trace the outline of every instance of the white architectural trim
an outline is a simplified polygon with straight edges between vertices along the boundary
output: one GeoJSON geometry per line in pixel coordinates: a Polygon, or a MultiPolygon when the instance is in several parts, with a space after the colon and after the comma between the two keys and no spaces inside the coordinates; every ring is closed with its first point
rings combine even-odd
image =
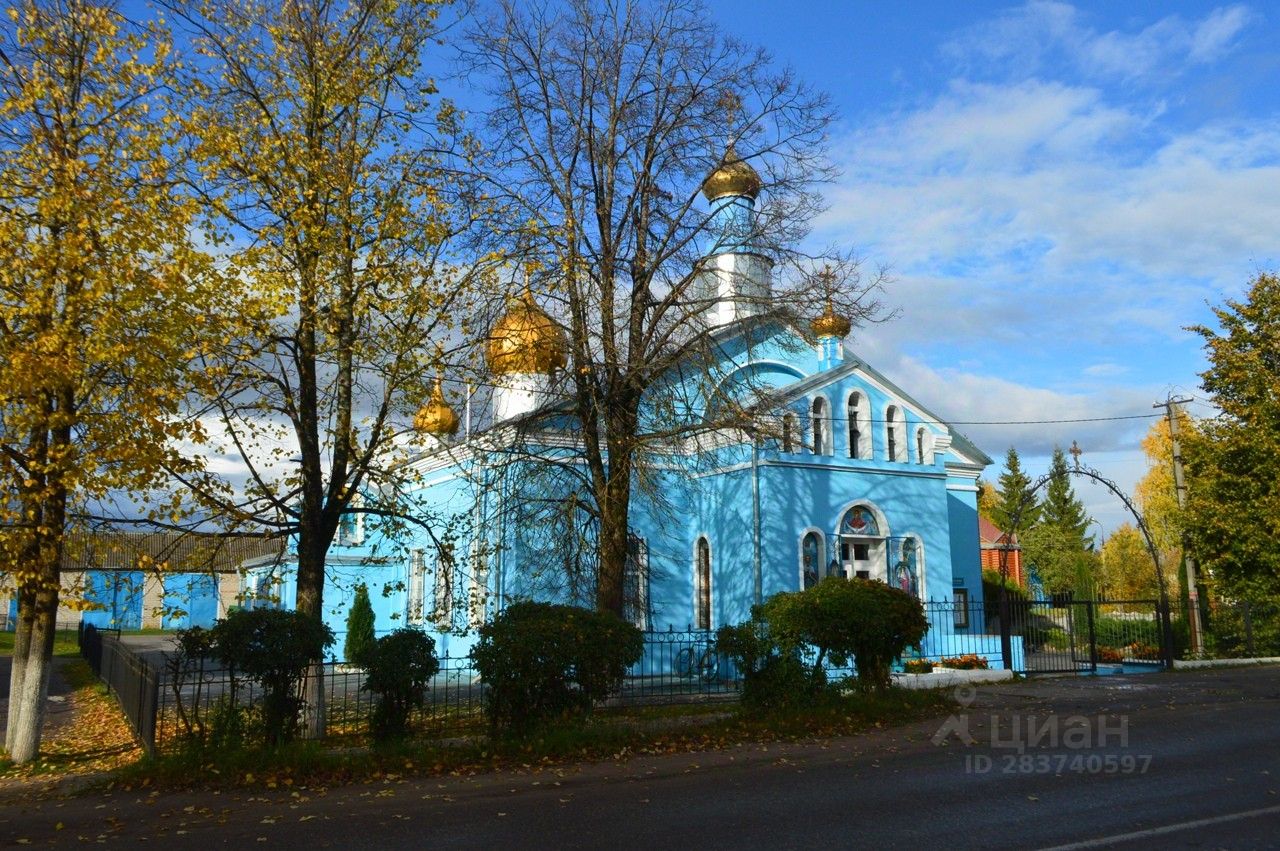
{"type": "Polygon", "coordinates": [[[859,434],[857,453],[857,457],[852,459],[861,461],[874,459],[874,446],[873,431],[871,425],[871,403],[869,394],[863,388],[853,388],[845,393],[841,412],[845,427],[844,431],[845,435],[846,457],[848,457],[849,432],[848,413],[850,400],[856,395],[860,401],[857,410],[857,423],[859,434]]]}
{"type": "Polygon", "coordinates": [[[715,552],[710,542],[710,534],[704,531],[700,531],[695,535],[691,554],[692,562],[693,616],[691,624],[693,629],[701,629],[698,622],[700,585],[698,555],[699,541],[706,541],[708,572],[707,570],[708,627],[714,629],[717,622],[715,608],[715,552]]]}
{"type": "Polygon", "coordinates": [[[909,459],[909,449],[904,438],[905,434],[906,412],[900,401],[891,397],[881,410],[881,419],[884,435],[884,461],[891,463],[907,463],[909,459]],[[890,458],[889,451],[889,435],[891,428],[894,435],[894,446],[896,458],[890,458]],[[896,411],[897,417],[891,424],[889,414],[891,409],[896,411]]]}
{"type": "Polygon", "coordinates": [[[892,533],[885,514],[876,503],[868,499],[859,497],[848,501],[839,509],[834,518],[831,527],[833,536],[839,537],[840,523],[849,510],[858,505],[867,507],[873,515],[880,529],[881,537],[890,537],[892,533]]]}
{"type": "Polygon", "coordinates": [[[929,599],[926,593],[927,577],[927,567],[923,537],[913,530],[909,530],[898,536],[899,539],[912,538],[916,541],[917,553],[917,564],[919,588],[919,599],[923,601],[929,599]]]}
{"type": "Polygon", "coordinates": [[[818,541],[818,549],[816,570],[819,581],[821,581],[827,562],[826,548],[827,536],[821,529],[815,526],[809,525],[802,529],[797,540],[797,565],[799,582],[797,588],[804,591],[804,540],[810,534],[814,534],[818,541]]]}
{"type": "Polygon", "coordinates": [[[818,392],[808,398],[808,405],[807,412],[808,416],[810,437],[814,438],[816,427],[815,423],[821,423],[820,440],[813,440],[812,454],[816,456],[830,456],[834,454],[833,428],[835,420],[831,403],[825,394],[818,392]],[[815,416],[814,410],[820,404],[822,411],[820,415],[815,416]]]}

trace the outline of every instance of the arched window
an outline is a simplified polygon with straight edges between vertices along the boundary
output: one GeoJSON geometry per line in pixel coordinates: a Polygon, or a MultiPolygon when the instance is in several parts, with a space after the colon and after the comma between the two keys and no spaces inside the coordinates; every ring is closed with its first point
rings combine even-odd
{"type": "Polygon", "coordinates": [[[706,630],[711,629],[711,557],[709,543],[705,537],[699,537],[696,544],[695,565],[695,625],[697,629],[706,630]]]}
{"type": "Polygon", "coordinates": [[[783,415],[782,426],[782,451],[789,453],[794,451],[795,417],[793,413],[789,412],[783,415]]]}
{"type": "Polygon", "coordinates": [[[917,463],[924,465],[933,463],[931,447],[932,440],[930,435],[925,427],[919,427],[916,433],[917,463]]]}
{"type": "Polygon", "coordinates": [[[887,457],[889,461],[893,462],[898,460],[898,447],[897,432],[898,426],[897,422],[898,412],[896,406],[889,406],[886,412],[886,435],[887,457]]]}
{"type": "Polygon", "coordinates": [[[809,531],[803,536],[801,544],[802,578],[802,586],[805,590],[817,584],[822,570],[822,549],[820,537],[817,532],[809,531]]]}
{"type": "Polygon", "coordinates": [[[906,537],[901,539],[900,545],[896,554],[897,558],[893,571],[891,584],[898,588],[919,598],[920,592],[919,560],[918,556],[919,545],[914,537],[906,537]]]}
{"type": "Polygon", "coordinates": [[[860,458],[861,427],[859,421],[859,408],[861,401],[861,395],[853,392],[849,397],[847,406],[848,428],[849,458],[860,458]]]}
{"type": "Polygon", "coordinates": [[[828,430],[826,424],[827,416],[827,406],[825,397],[819,396],[814,399],[811,408],[811,412],[813,447],[813,454],[818,455],[828,454],[828,430]]]}
{"type": "Polygon", "coordinates": [[[865,506],[859,505],[848,510],[842,520],[840,529],[841,535],[848,535],[874,537],[881,535],[878,522],[870,509],[865,506]]]}

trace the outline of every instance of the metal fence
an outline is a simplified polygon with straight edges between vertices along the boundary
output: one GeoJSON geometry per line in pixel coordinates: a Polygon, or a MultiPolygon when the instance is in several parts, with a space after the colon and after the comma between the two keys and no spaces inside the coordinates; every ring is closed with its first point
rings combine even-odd
{"type": "MultiPolygon", "coordinates": [[[[1199,614],[1204,640],[1202,655],[1211,658],[1241,658],[1280,657],[1280,603],[1273,601],[1256,602],[1210,600],[1202,594],[1199,614]]],[[[1189,643],[1184,637],[1189,634],[1187,600],[1175,612],[1175,636],[1181,641],[1189,643]]]]}
{"type": "MultiPolygon", "coordinates": [[[[1010,668],[1021,673],[1091,672],[1103,665],[1122,665],[1126,670],[1163,667],[1171,657],[1183,658],[1190,652],[1187,611],[1175,606],[1166,629],[1156,600],[1079,601],[1066,598],[1031,600],[1012,598],[1005,600],[935,600],[923,604],[929,630],[920,650],[907,653],[895,668],[910,670],[912,660],[964,667],[1010,668]]],[[[80,629],[80,652],[118,698],[135,734],[147,751],[166,747],[190,735],[206,736],[219,724],[220,714],[233,707],[252,716],[263,696],[260,684],[246,678],[232,678],[228,671],[207,658],[185,661],[171,654],[157,671],[119,640],[119,630],[80,629]]],[[[736,699],[742,687],[742,673],[715,645],[715,633],[709,630],[646,631],[642,659],[629,670],[619,693],[606,702],[611,706],[690,703],[736,699]]],[[[444,656],[428,687],[424,704],[409,720],[413,730],[427,734],[463,736],[483,731],[484,688],[470,656],[444,656]]],[[[1274,606],[1217,603],[1201,611],[1206,641],[1203,655],[1219,658],[1280,655],[1280,614],[1274,606]]],[[[323,664],[326,728],[330,736],[365,736],[373,709],[373,697],[365,688],[365,671],[335,661],[323,664]]],[[[827,666],[831,681],[854,672],[827,666]]]]}
{"type": "Polygon", "coordinates": [[[101,630],[90,624],[81,623],[78,627],[78,644],[81,655],[96,674],[116,697],[137,741],[149,753],[153,752],[156,739],[156,728],[160,677],[154,669],[120,642],[120,630],[101,630]]]}
{"type": "MultiPolygon", "coordinates": [[[[619,693],[605,702],[609,706],[693,702],[736,697],[741,677],[728,659],[715,651],[713,631],[647,632],[642,659],[630,669],[619,693]]],[[[208,659],[194,659],[188,664],[171,656],[162,674],[155,726],[157,741],[162,745],[191,735],[209,735],[227,708],[233,705],[252,712],[263,696],[260,684],[242,677],[233,678],[230,672],[208,659]]],[[[440,669],[427,686],[424,705],[410,716],[410,725],[415,731],[461,735],[482,730],[485,689],[470,655],[440,657],[440,669]]],[[[337,661],[322,664],[325,699],[326,732],[328,736],[364,735],[373,709],[373,697],[365,688],[365,671],[337,661]]]]}

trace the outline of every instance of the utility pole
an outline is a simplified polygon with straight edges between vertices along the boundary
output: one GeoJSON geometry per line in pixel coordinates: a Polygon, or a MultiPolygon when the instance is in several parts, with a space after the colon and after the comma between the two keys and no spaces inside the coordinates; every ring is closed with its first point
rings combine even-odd
{"type": "MultiPolygon", "coordinates": [[[[1180,410],[1178,406],[1192,400],[1184,397],[1174,398],[1170,395],[1164,402],[1153,404],[1154,408],[1164,408],[1169,426],[1172,449],[1172,458],[1176,498],[1179,509],[1184,511],[1186,500],[1186,489],[1179,435],[1179,420],[1180,410]]],[[[1198,656],[1203,652],[1203,635],[1198,598],[1195,562],[1186,545],[1185,531],[1182,536],[1185,570],[1189,599],[1189,608],[1188,617],[1190,637],[1190,648],[1193,655],[1198,656]]]]}

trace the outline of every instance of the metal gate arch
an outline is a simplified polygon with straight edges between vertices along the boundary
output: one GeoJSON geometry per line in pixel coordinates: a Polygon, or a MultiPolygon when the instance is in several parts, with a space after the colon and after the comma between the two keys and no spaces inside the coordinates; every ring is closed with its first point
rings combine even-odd
{"type": "MultiPolygon", "coordinates": [[[[1171,615],[1164,574],[1158,551],[1142,514],[1130,499],[1118,486],[1095,469],[1081,464],[1079,460],[1079,448],[1073,443],[1074,465],[1067,469],[1068,475],[1083,476],[1103,485],[1119,498],[1134,518],[1146,544],[1155,569],[1159,598],[1155,603],[1159,629],[1161,662],[1166,669],[1173,668],[1173,647],[1171,615]]],[[[1012,633],[1012,609],[1005,585],[1008,579],[1008,544],[1000,548],[1000,566],[1001,584],[999,604],[1002,661],[1004,669],[1013,670],[1012,633]]],[[[1008,541],[1012,541],[1018,530],[1028,503],[1056,474],[1049,472],[1037,478],[1023,495],[1014,512],[1010,529],[1006,530],[1008,541]]],[[[1091,670],[1097,670],[1097,645],[1094,627],[1097,601],[1079,601],[1085,610],[1089,633],[1091,670]]],[[[1052,604],[1052,601],[1033,601],[1035,605],[1052,604]]]]}

